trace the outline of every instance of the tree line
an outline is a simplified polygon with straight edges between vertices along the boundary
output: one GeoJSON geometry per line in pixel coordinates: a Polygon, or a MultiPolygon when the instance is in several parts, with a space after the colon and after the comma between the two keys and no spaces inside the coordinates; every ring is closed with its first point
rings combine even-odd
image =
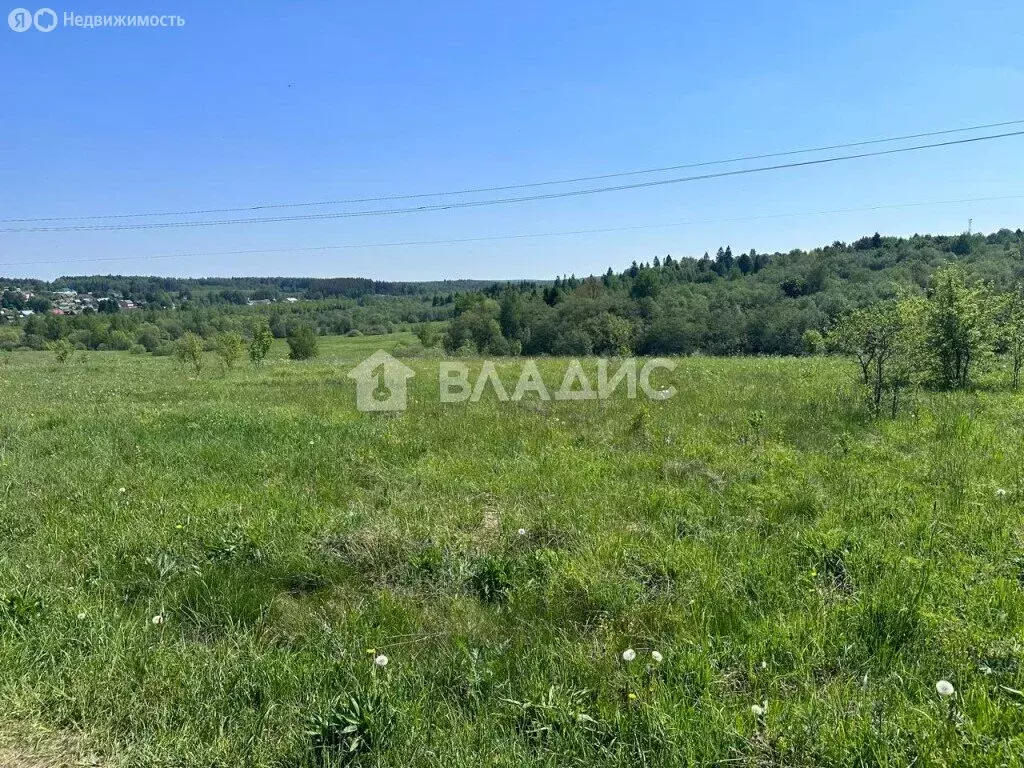
{"type": "Polygon", "coordinates": [[[728,245],[700,258],[665,258],[588,278],[560,277],[551,284],[494,284],[485,290],[456,296],[453,319],[442,341],[448,353],[585,355],[592,354],[751,354],[796,355],[813,353],[819,340],[847,313],[911,292],[924,292],[937,268],[957,263],[970,275],[1005,290],[1024,277],[1024,232],[1005,229],[990,235],[887,237],[877,234],[847,244],[840,242],[812,250],[760,255],[754,250],[736,257],[728,245]]]}

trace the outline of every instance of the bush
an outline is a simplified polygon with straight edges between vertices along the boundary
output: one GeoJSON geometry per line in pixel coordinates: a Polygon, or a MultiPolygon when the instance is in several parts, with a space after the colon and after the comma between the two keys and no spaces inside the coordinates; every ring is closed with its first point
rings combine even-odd
{"type": "Polygon", "coordinates": [[[822,334],[818,331],[813,329],[807,329],[802,336],[802,345],[804,353],[808,355],[815,355],[819,354],[823,351],[824,341],[822,334]]]}
{"type": "Polygon", "coordinates": [[[108,334],[106,345],[107,349],[121,351],[125,351],[130,350],[135,343],[131,336],[123,331],[113,331],[108,334]]]}
{"type": "Polygon", "coordinates": [[[147,352],[153,352],[156,348],[160,346],[164,339],[160,328],[153,324],[147,323],[140,328],[136,336],[137,343],[143,346],[147,352]]]}
{"type": "Polygon", "coordinates": [[[74,347],[67,339],[61,339],[50,344],[48,348],[53,352],[57,362],[62,365],[67,363],[74,351],[74,347]]]}
{"type": "Polygon", "coordinates": [[[225,332],[218,335],[216,339],[215,350],[227,369],[231,370],[242,355],[244,347],[244,340],[241,335],[235,332],[225,332]]]}
{"type": "Polygon", "coordinates": [[[435,346],[440,340],[441,335],[437,327],[430,323],[422,323],[417,326],[415,330],[415,334],[424,348],[429,348],[435,346]]]}
{"type": "Polygon", "coordinates": [[[293,360],[305,360],[315,358],[318,354],[318,345],[316,336],[312,328],[306,325],[302,325],[290,330],[287,337],[287,342],[290,350],[289,358],[293,360]]]}
{"type": "Polygon", "coordinates": [[[201,340],[193,332],[188,332],[175,344],[175,356],[183,365],[192,367],[197,375],[200,373],[202,366],[203,348],[201,340]]]}
{"type": "Polygon", "coordinates": [[[47,343],[46,339],[42,336],[35,334],[25,334],[24,345],[34,351],[42,351],[46,349],[47,343]]]}
{"type": "Polygon", "coordinates": [[[269,325],[265,322],[259,322],[254,326],[253,333],[253,337],[248,350],[250,359],[253,365],[257,367],[261,366],[272,345],[273,337],[269,325]]]}

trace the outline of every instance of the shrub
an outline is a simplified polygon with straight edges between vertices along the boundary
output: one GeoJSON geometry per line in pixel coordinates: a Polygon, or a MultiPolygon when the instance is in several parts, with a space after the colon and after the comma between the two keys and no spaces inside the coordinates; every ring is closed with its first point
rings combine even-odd
{"type": "Polygon", "coordinates": [[[434,346],[440,341],[440,334],[436,326],[430,323],[420,323],[415,330],[415,334],[424,348],[429,348],[434,346]]]}
{"type": "Polygon", "coordinates": [[[273,335],[268,324],[264,321],[256,324],[253,329],[253,337],[248,350],[250,359],[253,365],[257,367],[261,366],[272,345],[273,339],[273,335]]]}
{"type": "Polygon", "coordinates": [[[303,325],[290,330],[287,337],[287,342],[290,349],[289,358],[293,360],[305,360],[315,358],[318,354],[318,345],[316,336],[311,327],[307,325],[303,325]]]}
{"type": "Polygon", "coordinates": [[[822,352],[824,341],[822,335],[819,331],[812,329],[807,329],[802,336],[802,345],[804,353],[808,355],[816,355],[822,352]]]}
{"type": "Polygon", "coordinates": [[[43,336],[35,334],[26,334],[24,340],[24,345],[34,351],[42,351],[46,349],[47,343],[46,339],[43,336]]]}
{"type": "Polygon", "coordinates": [[[135,342],[131,336],[125,332],[119,331],[111,331],[108,335],[106,343],[107,348],[111,350],[122,351],[126,351],[131,349],[135,342]]]}
{"type": "Polygon", "coordinates": [[[175,344],[175,356],[183,365],[192,367],[197,375],[201,372],[203,353],[203,348],[201,340],[193,332],[188,332],[175,344]]]}
{"type": "Polygon", "coordinates": [[[244,347],[244,339],[237,332],[225,332],[218,335],[216,339],[215,351],[221,359],[228,370],[232,369],[237,361],[241,358],[244,347]]]}
{"type": "Polygon", "coordinates": [[[163,336],[160,328],[152,323],[147,323],[142,326],[137,333],[136,338],[137,343],[143,346],[147,352],[153,352],[163,341],[163,336]]]}
{"type": "Polygon", "coordinates": [[[54,354],[56,361],[62,365],[67,363],[74,351],[74,347],[67,339],[61,339],[50,344],[49,347],[54,354]]]}

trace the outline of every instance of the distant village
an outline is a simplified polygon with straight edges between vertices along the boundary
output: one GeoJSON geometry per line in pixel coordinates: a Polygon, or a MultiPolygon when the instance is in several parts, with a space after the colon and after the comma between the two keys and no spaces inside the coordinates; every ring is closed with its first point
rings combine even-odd
{"type": "MultiPolygon", "coordinates": [[[[107,295],[97,295],[93,293],[68,290],[41,293],[14,286],[0,286],[0,323],[13,323],[36,314],[47,314],[59,316],[85,315],[94,313],[132,311],[146,308],[147,302],[140,299],[129,299],[118,293],[107,295]]],[[[250,299],[246,302],[249,306],[274,304],[274,299],[250,299]]],[[[294,297],[287,297],[281,300],[285,303],[294,303],[301,300],[294,297]]],[[[172,303],[170,309],[177,308],[172,303]]]]}
{"type": "Polygon", "coordinates": [[[96,296],[91,293],[79,293],[73,290],[60,291],[46,294],[38,294],[28,290],[16,288],[4,290],[0,297],[0,322],[13,322],[19,319],[42,313],[56,315],[77,315],[105,311],[135,310],[144,306],[144,302],[127,299],[117,296],[96,296]]]}

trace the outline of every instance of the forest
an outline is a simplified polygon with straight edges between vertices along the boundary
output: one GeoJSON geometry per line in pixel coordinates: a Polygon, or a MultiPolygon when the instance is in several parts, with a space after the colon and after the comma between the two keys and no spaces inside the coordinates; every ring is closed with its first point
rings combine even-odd
{"type": "MultiPolygon", "coordinates": [[[[555,355],[619,354],[802,355],[822,351],[823,338],[848,314],[907,293],[925,293],[934,274],[943,265],[959,265],[968,282],[989,285],[995,292],[1007,292],[1024,279],[1024,233],[1020,228],[987,234],[884,236],[877,233],[849,243],[839,242],[805,251],[734,254],[729,245],[698,258],[665,256],[587,277],[564,275],[551,280],[385,283],[359,278],[219,278],[201,279],[102,277],[59,278],[51,283],[20,281],[35,292],[38,309],[48,292],[70,289],[137,298],[145,308],[135,311],[59,316],[42,311],[0,329],[0,349],[44,349],[51,342],[65,338],[78,348],[131,350],[169,355],[175,341],[189,331],[209,341],[229,330],[251,339],[254,327],[266,324],[278,339],[303,326],[320,335],[377,335],[447,320],[441,342],[448,353],[555,355]],[[280,302],[282,295],[301,299],[295,302],[280,302]]],[[[1,293],[4,306],[17,302],[11,290],[1,293]]],[[[423,333],[422,338],[430,345],[435,333],[423,333]]],[[[0,278],[0,285],[13,286],[16,281],[0,278]]]]}

